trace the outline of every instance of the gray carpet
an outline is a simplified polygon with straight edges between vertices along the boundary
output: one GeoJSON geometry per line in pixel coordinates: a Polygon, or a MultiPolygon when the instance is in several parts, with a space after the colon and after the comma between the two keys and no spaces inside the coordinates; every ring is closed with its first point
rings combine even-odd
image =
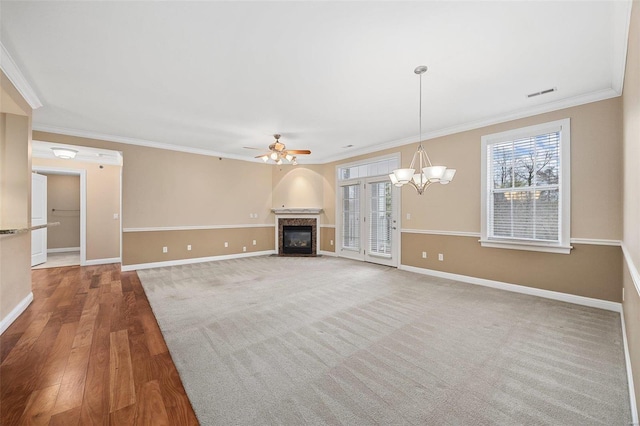
{"type": "Polygon", "coordinates": [[[627,425],[631,420],[620,321],[617,313],[415,274],[381,266],[330,257],[308,258],[257,257],[138,271],[139,275],[195,411],[202,425],[318,425],[322,424],[341,425],[627,425]]]}

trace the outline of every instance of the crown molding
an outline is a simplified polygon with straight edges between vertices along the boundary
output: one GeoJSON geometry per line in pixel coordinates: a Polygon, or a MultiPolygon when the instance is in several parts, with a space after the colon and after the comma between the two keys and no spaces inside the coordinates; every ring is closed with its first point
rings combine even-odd
{"type": "Polygon", "coordinates": [[[621,25],[614,25],[614,32],[613,36],[614,40],[614,44],[612,63],[612,88],[621,95],[623,92],[623,88],[626,65],[628,46],[629,33],[631,22],[631,14],[633,2],[629,0],[623,1],[613,2],[613,7],[621,12],[613,13],[617,16],[623,17],[624,21],[620,22],[616,20],[621,25]]]}
{"type": "MultiPolygon", "coordinates": [[[[544,104],[518,110],[505,114],[496,116],[486,119],[469,122],[446,128],[437,130],[423,134],[422,142],[432,139],[446,136],[519,119],[599,101],[621,96],[621,93],[611,88],[609,88],[544,104]]],[[[348,153],[337,155],[322,159],[318,164],[323,164],[346,159],[361,155],[370,154],[374,152],[398,147],[412,143],[416,143],[420,142],[419,136],[414,136],[383,143],[352,151],[348,153]]]]}
{"type": "MultiPolygon", "coordinates": [[[[423,135],[423,141],[459,133],[497,124],[590,103],[621,96],[616,90],[610,88],[524,109],[486,119],[461,124],[427,133],[423,135]]],[[[164,143],[134,138],[112,135],[88,131],[34,123],[33,130],[119,143],[210,156],[232,159],[243,161],[263,163],[258,159],[248,159],[243,156],[224,153],[216,151],[164,143]]],[[[402,146],[413,143],[419,143],[418,135],[379,144],[337,155],[318,159],[312,163],[304,163],[308,165],[319,164],[325,164],[402,146]]]]}
{"type": "Polygon", "coordinates": [[[34,131],[38,131],[91,139],[95,139],[105,141],[152,148],[174,151],[217,157],[237,160],[263,163],[258,159],[248,159],[243,156],[219,152],[205,149],[164,143],[140,139],[82,130],[66,128],[48,125],[33,123],[32,127],[34,131]]]}
{"type": "Polygon", "coordinates": [[[24,76],[7,50],[0,41],[0,68],[16,88],[33,110],[37,109],[43,106],[35,91],[29,83],[25,76],[24,76]]]}

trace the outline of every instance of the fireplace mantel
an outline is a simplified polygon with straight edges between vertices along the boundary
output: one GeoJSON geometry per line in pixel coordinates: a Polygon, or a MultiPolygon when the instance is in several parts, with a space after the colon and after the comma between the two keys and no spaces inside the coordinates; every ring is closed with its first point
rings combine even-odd
{"type": "Polygon", "coordinates": [[[316,256],[320,249],[320,241],[318,229],[320,222],[320,214],[324,209],[312,206],[308,208],[274,208],[270,210],[275,214],[275,229],[276,253],[282,256],[283,238],[282,240],[283,225],[307,225],[312,226],[313,252],[310,256],[316,256]]]}
{"type": "Polygon", "coordinates": [[[321,208],[275,208],[270,210],[277,215],[317,215],[319,214],[324,210],[321,208]]]}

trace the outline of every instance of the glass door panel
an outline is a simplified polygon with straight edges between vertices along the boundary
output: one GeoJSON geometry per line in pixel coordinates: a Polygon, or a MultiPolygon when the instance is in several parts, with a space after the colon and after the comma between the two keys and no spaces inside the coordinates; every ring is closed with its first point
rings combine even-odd
{"type": "Polygon", "coordinates": [[[361,257],[361,223],[360,219],[361,215],[361,183],[353,184],[341,186],[342,221],[341,228],[341,253],[347,257],[352,257],[357,258],[361,257]]]}
{"type": "Polygon", "coordinates": [[[392,266],[397,266],[398,262],[395,253],[398,253],[394,249],[397,243],[396,208],[397,204],[396,197],[396,192],[392,184],[388,179],[382,180],[369,179],[366,184],[366,205],[368,210],[366,213],[366,235],[367,248],[364,254],[364,260],[367,261],[392,266]]]}
{"type": "Polygon", "coordinates": [[[378,182],[369,184],[369,224],[368,228],[369,234],[368,244],[369,248],[369,254],[374,255],[387,257],[391,257],[391,231],[392,201],[391,182],[378,182]]]}

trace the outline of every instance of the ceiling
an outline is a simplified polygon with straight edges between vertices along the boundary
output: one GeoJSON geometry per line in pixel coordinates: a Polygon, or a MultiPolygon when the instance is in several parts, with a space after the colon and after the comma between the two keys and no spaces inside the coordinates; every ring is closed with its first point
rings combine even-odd
{"type": "Polygon", "coordinates": [[[276,132],[289,149],[311,149],[312,155],[299,159],[300,163],[322,163],[418,140],[418,78],[413,71],[416,66],[426,64],[430,69],[423,77],[423,137],[427,138],[620,95],[622,88],[631,2],[627,1],[405,2],[14,2],[0,2],[0,41],[43,104],[33,115],[33,129],[251,160],[271,143],[276,132]],[[525,95],[551,88],[558,91],[531,98],[525,95]]]}

